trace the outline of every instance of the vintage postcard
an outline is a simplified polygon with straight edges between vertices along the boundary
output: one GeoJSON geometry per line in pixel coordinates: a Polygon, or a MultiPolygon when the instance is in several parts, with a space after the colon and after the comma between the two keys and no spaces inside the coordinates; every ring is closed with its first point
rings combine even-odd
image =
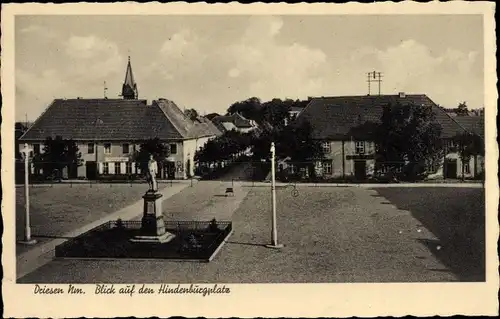
{"type": "Polygon", "coordinates": [[[494,2],[453,2],[447,3],[243,4],[129,3],[91,4],[2,4],[1,29],[2,138],[3,298],[6,317],[170,317],[304,317],[478,315],[498,315],[498,198],[496,124],[497,107],[494,2]]]}

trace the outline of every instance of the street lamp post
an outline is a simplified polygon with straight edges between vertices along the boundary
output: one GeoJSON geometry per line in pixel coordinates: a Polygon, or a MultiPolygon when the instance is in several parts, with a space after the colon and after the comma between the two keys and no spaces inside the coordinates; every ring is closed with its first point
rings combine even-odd
{"type": "Polygon", "coordinates": [[[277,228],[276,205],[276,199],[275,176],[275,147],[274,142],[271,145],[271,180],[272,202],[272,240],[270,245],[266,245],[266,247],[271,248],[283,248],[283,244],[278,244],[277,235],[277,228]]]}
{"type": "Polygon", "coordinates": [[[37,243],[37,241],[31,238],[30,219],[30,215],[29,192],[29,161],[30,153],[33,149],[28,146],[28,144],[24,144],[24,148],[20,151],[24,154],[25,170],[25,236],[23,240],[19,242],[26,245],[32,245],[37,243]]]}

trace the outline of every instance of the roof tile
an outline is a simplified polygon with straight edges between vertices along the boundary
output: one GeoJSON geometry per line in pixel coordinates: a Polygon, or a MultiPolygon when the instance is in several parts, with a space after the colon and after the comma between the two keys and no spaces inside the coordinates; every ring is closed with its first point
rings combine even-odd
{"type": "Polygon", "coordinates": [[[313,137],[319,139],[342,139],[348,137],[353,129],[367,122],[378,123],[382,114],[383,106],[399,103],[403,104],[428,105],[434,110],[436,122],[440,124],[442,128],[442,138],[449,138],[453,136],[457,133],[463,131],[463,128],[457,123],[431,100],[427,95],[405,95],[403,98],[398,95],[362,96],[349,96],[331,97],[313,98],[307,106],[300,114],[296,121],[299,122],[306,120],[310,122],[313,130],[313,137]]]}
{"type": "Polygon", "coordinates": [[[35,140],[43,140],[47,137],[61,136],[66,139],[83,140],[143,140],[157,137],[164,140],[183,139],[213,135],[213,132],[208,129],[192,132],[188,131],[194,124],[188,119],[177,116],[174,103],[170,102],[167,112],[164,104],[154,102],[149,106],[145,100],[107,99],[56,99],[36,121],[33,125],[20,139],[24,141],[35,140]]]}

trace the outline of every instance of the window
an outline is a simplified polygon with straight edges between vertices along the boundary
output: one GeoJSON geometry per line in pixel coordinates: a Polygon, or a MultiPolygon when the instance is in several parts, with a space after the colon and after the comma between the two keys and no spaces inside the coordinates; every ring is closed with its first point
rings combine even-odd
{"type": "Polygon", "coordinates": [[[115,167],[115,174],[121,174],[121,162],[116,162],[114,163],[115,167]]]}
{"type": "Polygon", "coordinates": [[[356,141],[355,144],[355,153],[358,154],[364,154],[365,152],[365,145],[364,141],[356,141]]]}
{"type": "Polygon", "coordinates": [[[322,145],[323,152],[327,154],[331,152],[331,146],[330,142],[323,142],[322,145]]]}
{"type": "Polygon", "coordinates": [[[34,154],[40,154],[40,144],[35,144],[33,145],[34,149],[34,154]]]}
{"type": "Polygon", "coordinates": [[[468,162],[464,162],[463,164],[464,168],[463,166],[464,172],[466,174],[470,174],[470,166],[468,162]]]}
{"type": "Polygon", "coordinates": [[[438,161],[433,161],[429,164],[428,171],[428,172],[434,174],[435,172],[436,174],[439,168],[439,164],[440,165],[438,161]]]}
{"type": "Polygon", "coordinates": [[[330,161],[326,161],[328,162],[323,162],[323,168],[324,174],[329,175],[333,174],[332,173],[332,162],[330,161]]]}
{"type": "Polygon", "coordinates": [[[132,162],[127,162],[126,165],[126,174],[132,174],[132,162]]]}
{"type": "Polygon", "coordinates": [[[106,154],[110,154],[111,152],[111,144],[109,143],[105,143],[104,146],[104,153],[106,154]]]}
{"type": "Polygon", "coordinates": [[[177,154],[177,144],[170,144],[170,153],[173,154],[177,154]]]}
{"type": "Polygon", "coordinates": [[[94,144],[92,143],[88,143],[87,148],[87,153],[89,154],[93,154],[95,152],[94,148],[94,144]]]}
{"type": "Polygon", "coordinates": [[[386,174],[388,171],[387,166],[383,165],[381,167],[380,165],[377,169],[377,172],[381,174],[386,174]]]}
{"type": "Polygon", "coordinates": [[[104,164],[103,162],[103,174],[105,175],[109,174],[109,163],[105,162],[104,164]]]}
{"type": "Polygon", "coordinates": [[[288,167],[290,174],[295,174],[296,170],[295,171],[295,166],[292,164],[291,163],[288,167]]]}
{"type": "Polygon", "coordinates": [[[126,143],[122,145],[122,148],[123,154],[128,154],[130,150],[129,149],[129,145],[130,144],[126,143]]]}
{"type": "Polygon", "coordinates": [[[455,150],[458,146],[459,145],[455,142],[457,141],[452,140],[448,140],[447,145],[450,150],[455,150]]]}

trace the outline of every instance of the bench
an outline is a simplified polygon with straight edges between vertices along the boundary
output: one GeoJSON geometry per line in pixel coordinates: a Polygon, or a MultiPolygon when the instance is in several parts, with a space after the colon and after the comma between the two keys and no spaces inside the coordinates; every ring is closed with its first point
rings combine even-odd
{"type": "Polygon", "coordinates": [[[226,187],[225,195],[228,196],[228,194],[231,194],[231,196],[234,196],[234,192],[233,187],[228,187],[227,189],[226,187]]]}

